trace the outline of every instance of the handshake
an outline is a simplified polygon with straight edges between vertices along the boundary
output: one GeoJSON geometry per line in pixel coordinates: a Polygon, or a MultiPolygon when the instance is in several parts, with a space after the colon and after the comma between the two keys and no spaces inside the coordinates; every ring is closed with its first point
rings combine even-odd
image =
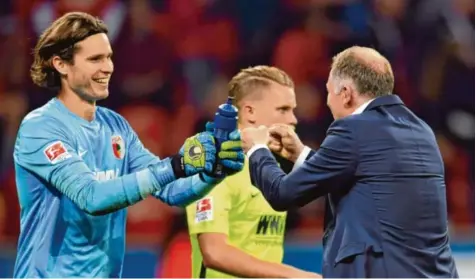
{"type": "Polygon", "coordinates": [[[230,133],[227,141],[222,142],[218,147],[213,134],[214,126],[212,122],[208,122],[206,126],[206,131],[197,134],[187,139],[179,152],[179,158],[172,161],[176,162],[174,168],[177,177],[185,177],[192,176],[198,173],[202,181],[210,183],[218,181],[222,179],[227,175],[231,175],[242,170],[244,165],[245,155],[242,148],[240,134],[238,129],[230,133]]]}

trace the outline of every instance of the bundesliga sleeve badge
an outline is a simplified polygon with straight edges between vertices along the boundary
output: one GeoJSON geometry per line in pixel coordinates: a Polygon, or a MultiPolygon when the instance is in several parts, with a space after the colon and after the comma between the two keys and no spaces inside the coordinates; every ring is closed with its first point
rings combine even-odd
{"type": "Polygon", "coordinates": [[[206,197],[196,202],[196,208],[195,223],[201,223],[199,222],[209,221],[213,220],[213,197],[206,197]]]}
{"type": "Polygon", "coordinates": [[[71,157],[71,155],[67,150],[63,143],[60,141],[56,141],[45,148],[44,153],[49,162],[54,165],[55,164],[71,157]]]}
{"type": "Polygon", "coordinates": [[[116,136],[112,136],[111,140],[113,153],[117,160],[118,159],[123,159],[125,154],[125,144],[121,136],[119,135],[114,135],[116,136]]]}

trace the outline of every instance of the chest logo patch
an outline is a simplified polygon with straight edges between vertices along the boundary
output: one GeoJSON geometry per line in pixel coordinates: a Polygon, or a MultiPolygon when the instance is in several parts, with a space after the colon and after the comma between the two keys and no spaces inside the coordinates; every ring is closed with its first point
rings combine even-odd
{"type": "Polygon", "coordinates": [[[111,139],[112,148],[114,156],[118,159],[123,159],[125,154],[125,144],[121,136],[119,135],[114,135],[116,136],[112,136],[111,139]]]}

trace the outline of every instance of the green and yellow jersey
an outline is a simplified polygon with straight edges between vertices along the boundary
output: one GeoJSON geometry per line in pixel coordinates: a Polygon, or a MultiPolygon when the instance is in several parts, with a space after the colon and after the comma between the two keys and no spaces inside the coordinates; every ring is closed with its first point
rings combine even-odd
{"type": "Polygon", "coordinates": [[[202,263],[202,257],[197,239],[197,235],[201,233],[223,233],[227,235],[229,244],[257,258],[270,262],[281,263],[283,256],[283,244],[285,228],[286,212],[280,212],[274,211],[258,189],[251,184],[247,160],[242,171],[227,178],[213,189],[207,196],[187,207],[187,219],[192,248],[192,278],[229,278],[233,276],[210,269],[206,269],[202,263]]]}

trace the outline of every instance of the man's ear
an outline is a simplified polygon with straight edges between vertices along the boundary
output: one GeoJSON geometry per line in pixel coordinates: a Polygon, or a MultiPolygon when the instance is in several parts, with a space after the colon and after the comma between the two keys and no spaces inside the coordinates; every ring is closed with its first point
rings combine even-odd
{"type": "Polygon", "coordinates": [[[347,85],[344,85],[341,91],[343,103],[346,108],[349,108],[352,104],[352,99],[353,89],[351,86],[347,85]]]}
{"type": "Polygon", "coordinates": [[[65,62],[58,56],[54,56],[52,59],[52,64],[55,69],[63,76],[67,74],[67,66],[65,62]]]}
{"type": "Polygon", "coordinates": [[[253,124],[256,122],[256,113],[254,107],[248,104],[244,104],[241,108],[240,110],[242,113],[241,112],[242,119],[246,122],[253,124]]]}

